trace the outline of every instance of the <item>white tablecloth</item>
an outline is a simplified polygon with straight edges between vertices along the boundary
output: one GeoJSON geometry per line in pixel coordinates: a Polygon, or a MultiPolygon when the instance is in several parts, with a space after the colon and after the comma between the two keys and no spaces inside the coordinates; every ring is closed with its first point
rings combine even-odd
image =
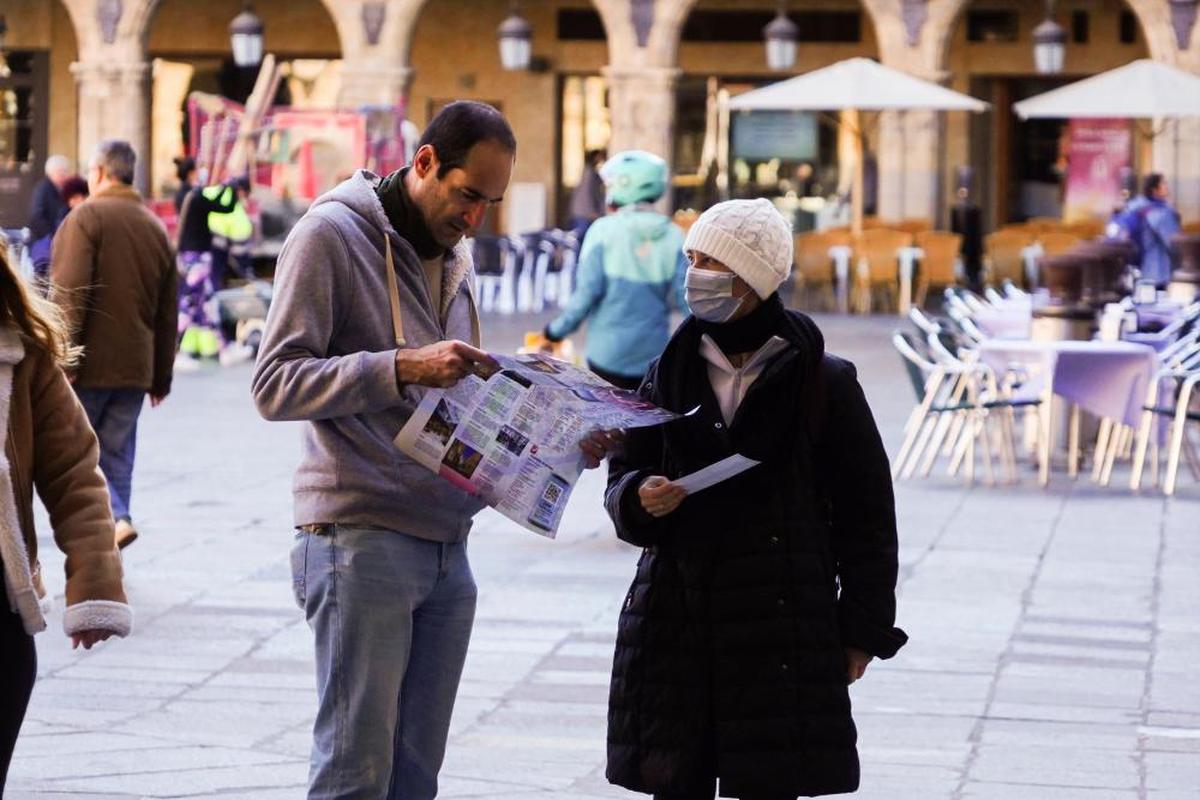
{"type": "Polygon", "coordinates": [[[1112,418],[1126,425],[1137,426],[1150,382],[1154,376],[1159,363],[1154,349],[1146,345],[1126,342],[1076,341],[1015,341],[994,339],[980,343],[980,360],[1001,375],[1013,367],[1022,367],[1045,388],[1048,379],[1051,392],[1100,417],[1112,418]]]}

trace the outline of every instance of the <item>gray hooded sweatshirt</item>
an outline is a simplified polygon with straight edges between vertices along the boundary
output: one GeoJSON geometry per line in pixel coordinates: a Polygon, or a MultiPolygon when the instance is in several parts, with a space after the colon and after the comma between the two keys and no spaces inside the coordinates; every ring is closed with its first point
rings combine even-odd
{"type": "Polygon", "coordinates": [[[277,264],[274,294],[252,382],[253,400],[265,420],[303,420],[302,458],[293,483],[295,524],[339,524],[378,527],[440,542],[462,541],[483,504],[400,453],[391,442],[421,399],[424,387],[397,385],[394,362],[397,345],[393,330],[385,258],[385,236],[390,237],[397,278],[405,347],[417,348],[448,339],[471,341],[479,323],[472,294],[473,268],[469,245],[461,241],[445,259],[441,307],[436,314],[422,266],[414,249],[390,224],[375,190],[380,178],[364,169],[317,200],[289,234],[277,264]]]}

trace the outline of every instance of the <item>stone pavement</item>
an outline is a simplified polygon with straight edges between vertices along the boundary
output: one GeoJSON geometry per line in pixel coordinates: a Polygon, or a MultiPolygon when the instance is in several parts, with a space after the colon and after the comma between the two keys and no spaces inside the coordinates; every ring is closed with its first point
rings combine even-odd
{"type": "MultiPolygon", "coordinates": [[[[1049,492],[1036,489],[1031,472],[1018,488],[966,487],[944,478],[898,484],[902,569],[900,620],[912,640],[894,661],[873,664],[852,692],[861,734],[865,799],[1180,800],[1200,797],[1200,580],[1200,490],[1189,477],[1174,501],[1056,477],[1049,492]]],[[[138,614],[136,635],[85,651],[71,652],[56,617],[39,640],[41,675],[12,768],[9,799],[187,797],[286,800],[303,797],[314,695],[309,633],[291,598],[287,557],[291,542],[289,482],[298,451],[296,426],[261,422],[248,400],[248,367],[181,375],[167,404],[144,414],[133,507],[144,536],[126,555],[129,594],[138,614]]],[[[440,797],[534,800],[635,797],[607,785],[603,777],[606,690],[616,618],[638,552],[616,541],[599,504],[602,474],[593,471],[579,484],[557,542],[539,539],[490,512],[481,515],[470,543],[480,594],[478,618],[455,717],[440,797]]],[[[895,447],[913,396],[886,339],[894,320],[821,318],[831,349],[855,360],[889,447],[895,447]]],[[[513,347],[521,330],[541,325],[528,320],[486,321],[495,350],[513,347]]],[[[61,564],[41,517],[42,547],[50,586],[61,595],[61,564]]]]}

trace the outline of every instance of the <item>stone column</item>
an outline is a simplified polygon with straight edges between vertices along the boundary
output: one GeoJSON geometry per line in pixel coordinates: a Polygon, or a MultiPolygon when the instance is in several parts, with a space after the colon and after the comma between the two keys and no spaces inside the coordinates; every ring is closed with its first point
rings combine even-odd
{"type": "Polygon", "coordinates": [[[1184,221],[1200,220],[1200,120],[1190,119],[1179,119],[1159,123],[1162,131],[1155,139],[1153,145],[1153,171],[1162,173],[1166,178],[1172,195],[1170,199],[1184,221]]]}
{"type": "MultiPolygon", "coordinates": [[[[880,174],[879,201],[880,216],[886,219],[926,217],[937,223],[942,210],[940,180],[943,167],[954,167],[943,163],[942,151],[945,145],[942,113],[927,111],[887,112],[882,115],[877,154],[880,174]]],[[[934,82],[945,83],[949,76],[945,71],[949,38],[959,23],[959,17],[969,0],[929,0],[914,3],[898,0],[862,0],[875,27],[882,64],[934,82]]]]}
{"type": "Polygon", "coordinates": [[[142,60],[115,60],[90,57],[71,65],[78,89],[78,130],[79,164],[85,167],[99,142],[105,139],[122,139],[131,143],[137,155],[136,188],[144,194],[148,191],[148,168],[151,157],[150,126],[150,65],[142,60]]]}
{"type": "MultiPolygon", "coordinates": [[[[1171,202],[1175,205],[1184,221],[1200,220],[1200,119],[1191,118],[1166,121],[1156,121],[1156,127],[1163,129],[1153,142],[1153,160],[1154,170],[1163,173],[1166,177],[1172,193],[1171,202]]],[[[1189,49],[1176,51],[1173,65],[1194,75],[1200,76],[1200,23],[1191,32],[1191,40],[1189,49]]]]}
{"type": "Polygon", "coordinates": [[[631,149],[640,149],[659,155],[670,163],[673,156],[675,104],[675,89],[681,70],[671,67],[633,67],[607,66],[601,70],[609,86],[609,101],[612,136],[608,149],[610,153],[631,149]]]}
{"type": "Polygon", "coordinates": [[[880,114],[877,156],[879,176],[879,216],[888,220],[922,217],[938,223],[941,128],[938,113],[929,111],[891,111],[880,114]]]}
{"type": "Polygon", "coordinates": [[[341,87],[337,104],[343,108],[353,109],[365,105],[395,105],[406,99],[414,74],[410,62],[412,40],[417,23],[424,7],[429,0],[323,0],[333,17],[338,31],[342,54],[341,87]]]}
{"type": "Polygon", "coordinates": [[[344,108],[356,108],[363,105],[374,104],[390,105],[400,103],[406,96],[415,71],[403,63],[378,59],[357,59],[348,54],[343,60],[339,105],[344,108]]]}

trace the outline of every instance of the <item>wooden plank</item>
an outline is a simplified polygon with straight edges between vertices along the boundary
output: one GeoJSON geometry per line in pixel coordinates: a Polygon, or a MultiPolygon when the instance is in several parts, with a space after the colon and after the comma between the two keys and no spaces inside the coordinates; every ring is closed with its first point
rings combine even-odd
{"type": "Polygon", "coordinates": [[[273,54],[267,54],[264,58],[253,90],[247,102],[235,143],[226,164],[225,173],[232,176],[242,175],[246,172],[249,159],[248,155],[252,133],[260,127],[262,120],[270,108],[281,78],[280,69],[273,54]]]}

